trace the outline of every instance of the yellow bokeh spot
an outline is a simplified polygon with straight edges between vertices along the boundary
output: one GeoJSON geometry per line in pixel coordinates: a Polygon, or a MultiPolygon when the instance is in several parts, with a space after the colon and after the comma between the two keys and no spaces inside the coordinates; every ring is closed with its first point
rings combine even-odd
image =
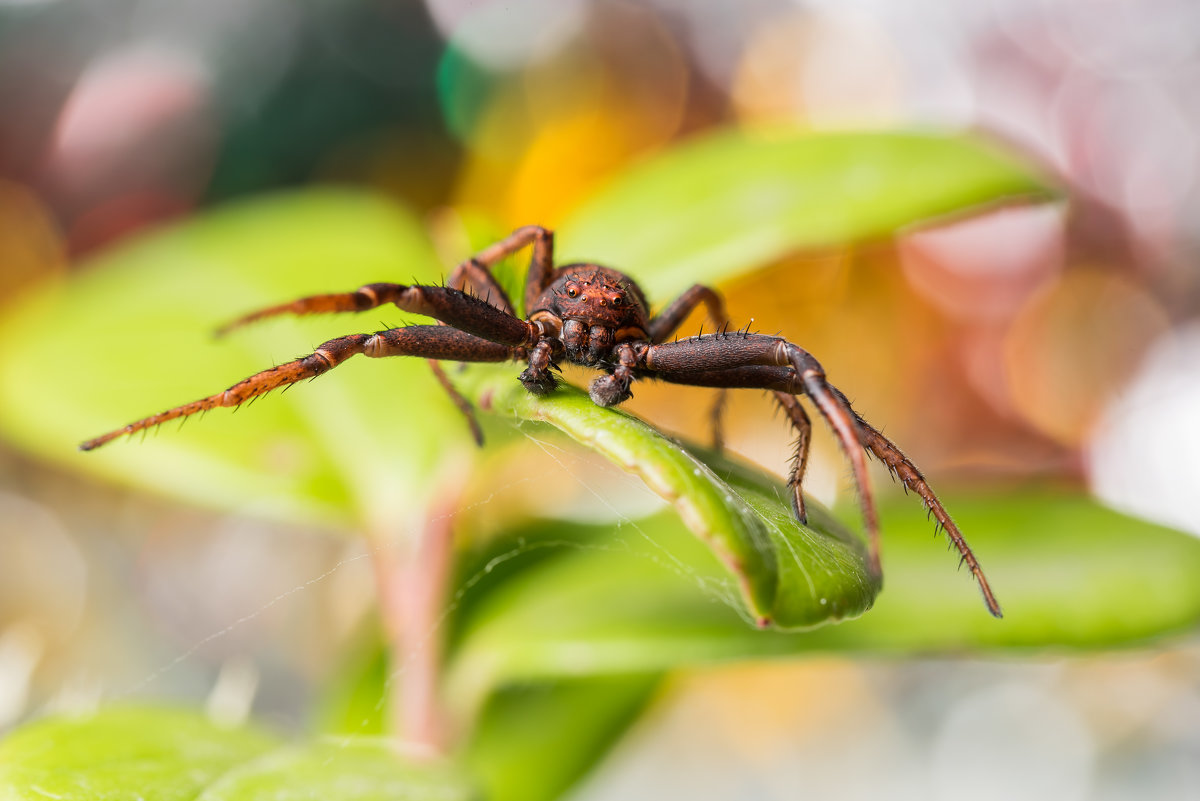
{"type": "Polygon", "coordinates": [[[48,208],[30,191],[19,184],[0,181],[0,303],[8,300],[23,288],[51,276],[64,272],[67,262],[64,242],[48,208]]]}

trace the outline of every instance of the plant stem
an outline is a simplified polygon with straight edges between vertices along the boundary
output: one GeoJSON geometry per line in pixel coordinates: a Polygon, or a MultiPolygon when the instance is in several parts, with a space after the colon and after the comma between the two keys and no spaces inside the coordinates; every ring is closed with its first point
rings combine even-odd
{"type": "Polygon", "coordinates": [[[405,548],[406,543],[389,538],[380,538],[372,555],[380,601],[381,618],[388,649],[389,679],[384,689],[389,692],[387,718],[392,737],[417,754],[440,755],[446,750],[446,720],[439,698],[442,649],[442,637],[439,626],[452,566],[454,512],[458,505],[459,492],[439,493],[439,501],[432,507],[413,548],[405,548]]]}

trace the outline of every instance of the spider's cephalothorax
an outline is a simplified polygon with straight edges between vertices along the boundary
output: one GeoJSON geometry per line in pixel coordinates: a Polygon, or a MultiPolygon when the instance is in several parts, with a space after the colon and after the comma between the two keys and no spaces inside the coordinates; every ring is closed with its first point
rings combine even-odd
{"type": "Polygon", "coordinates": [[[754,388],[770,391],[799,436],[789,478],[793,510],[799,520],[807,520],[801,485],[807,460],[812,423],[796,396],[807,396],[830,425],[852,465],[869,540],[872,570],[879,573],[879,524],[867,478],[866,453],[876,456],[906,487],[918,495],[946,533],[977,580],[989,610],[998,617],[1001,611],[975,556],[916,466],[887,438],[855,412],[844,395],[826,381],[822,366],[806,351],[783,338],[740,331],[730,334],[721,297],[711,288],[695,285],[653,316],[638,285],[617,270],[592,264],[553,265],[553,233],[538,226],[523,227],[454,268],[446,286],[371,283],[351,292],[312,296],[245,315],[224,327],[221,332],[264,318],[284,314],[362,311],[390,303],[403,310],[435,318],[441,324],[406,326],[368,334],[352,334],[325,342],[309,356],[260,372],[217,394],[153,415],[81,444],[82,450],[91,450],[121,436],[220,406],[235,406],[271,391],[324,373],[350,357],[418,356],[430,359],[438,377],[470,421],[478,441],[482,438],[469,403],[451,385],[435,360],[466,362],[524,361],[527,366],[518,378],[531,393],[547,394],[557,386],[553,374],[562,360],[602,370],[589,389],[591,400],[605,407],[629,399],[633,380],[644,378],[723,389],[754,388]],[[510,299],[489,271],[497,261],[531,244],[533,252],[523,297],[527,318],[517,317],[510,299]],[[717,332],[668,342],[692,311],[703,304],[717,332]]]}
{"type": "Polygon", "coordinates": [[[562,341],[566,360],[594,367],[606,360],[617,343],[632,340],[646,340],[649,323],[645,301],[639,288],[628,278],[615,270],[591,264],[573,264],[559,269],[557,278],[535,300],[530,311],[532,320],[546,322],[562,341]]]}

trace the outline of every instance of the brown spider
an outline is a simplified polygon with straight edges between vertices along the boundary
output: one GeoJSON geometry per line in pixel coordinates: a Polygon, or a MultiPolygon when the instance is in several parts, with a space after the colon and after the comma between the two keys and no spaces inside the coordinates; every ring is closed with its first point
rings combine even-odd
{"type": "MultiPolygon", "coordinates": [[[[869,540],[870,568],[880,575],[878,518],[867,480],[866,453],[874,454],[904,486],[917,494],[956,547],[978,583],[989,611],[999,618],[1002,612],[970,547],[916,466],[887,438],[855,412],[844,395],[826,381],[822,367],[808,352],[780,337],[728,330],[722,299],[713,289],[696,284],[652,318],[644,294],[634,281],[616,270],[588,263],[553,267],[553,232],[538,226],[523,227],[454,268],[446,287],[373,283],[351,292],[311,296],[248,314],[223,327],[220,333],[274,315],[362,311],[390,303],[405,311],[432,317],[444,325],[415,325],[331,339],[306,357],[258,373],[217,394],[153,415],[79,445],[89,451],[121,436],[216,407],[234,407],[272,390],[321,375],[357,353],[370,357],[413,356],[459,362],[528,361],[519,378],[527,390],[540,396],[556,389],[554,371],[562,360],[604,370],[590,385],[590,398],[599,406],[613,406],[631,397],[630,385],[635,379],[654,378],[674,383],[721,388],[757,388],[771,391],[799,436],[788,480],[794,513],[801,522],[807,522],[802,487],[812,426],[796,395],[807,395],[834,431],[852,466],[869,540]],[[491,265],[532,243],[532,257],[523,295],[528,319],[517,318],[509,298],[490,272],[491,265]],[[718,327],[717,332],[674,341],[666,341],[701,303],[718,327]],[[465,292],[468,285],[488,299],[465,292]]],[[[467,416],[478,441],[482,437],[468,402],[453,389],[436,363],[432,362],[440,381],[467,416]]]]}

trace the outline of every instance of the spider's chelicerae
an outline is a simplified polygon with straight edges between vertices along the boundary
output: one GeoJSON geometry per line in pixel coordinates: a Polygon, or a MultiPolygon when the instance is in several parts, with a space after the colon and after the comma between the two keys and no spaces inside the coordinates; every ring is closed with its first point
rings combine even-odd
{"type": "MultiPolygon", "coordinates": [[[[794,513],[801,522],[807,521],[801,488],[812,425],[796,395],[807,395],[834,431],[852,466],[869,541],[870,568],[879,575],[879,521],[867,481],[866,453],[874,454],[906,487],[916,493],[943,528],[978,582],[989,611],[999,618],[1001,611],[974,554],[917,467],[887,438],[855,412],[844,395],[826,381],[823,368],[810,353],[780,337],[729,331],[721,297],[711,288],[695,285],[652,317],[643,293],[632,279],[613,269],[586,263],[553,266],[553,233],[539,226],[525,226],[455,267],[446,286],[370,284],[350,292],[311,296],[242,316],[223,328],[221,332],[274,315],[363,311],[387,304],[440,321],[444,325],[413,325],[367,334],[348,335],[325,342],[311,355],[258,373],[217,394],[153,415],[81,444],[81,450],[91,450],[121,436],[216,407],[235,407],[266,392],[323,374],[357,353],[370,357],[413,356],[458,362],[527,361],[519,379],[528,391],[540,395],[554,391],[558,364],[564,360],[604,371],[590,386],[590,398],[600,406],[614,406],[629,398],[634,379],[653,378],[680,384],[722,388],[751,388],[771,391],[799,436],[788,481],[794,513]],[[496,262],[532,244],[532,258],[523,293],[527,319],[516,316],[509,298],[489,270],[496,262]],[[703,303],[718,331],[675,341],[667,341],[692,311],[703,303]]],[[[468,402],[457,393],[434,362],[436,373],[481,439],[468,402]]]]}

